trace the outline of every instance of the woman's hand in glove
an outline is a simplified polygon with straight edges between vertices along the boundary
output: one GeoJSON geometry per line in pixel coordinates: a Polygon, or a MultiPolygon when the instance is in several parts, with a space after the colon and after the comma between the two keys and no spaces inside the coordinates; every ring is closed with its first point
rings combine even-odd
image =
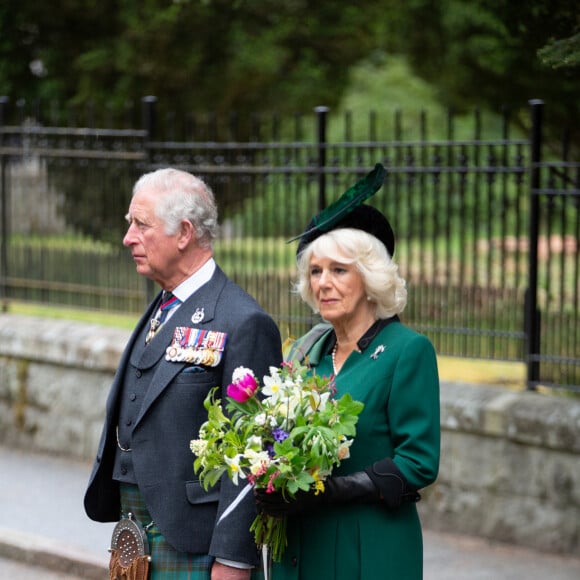
{"type": "Polygon", "coordinates": [[[360,471],[349,475],[330,478],[324,482],[325,488],[324,492],[317,492],[313,490],[306,492],[300,490],[296,493],[295,498],[286,498],[279,492],[268,493],[262,488],[254,489],[254,493],[258,512],[277,517],[283,517],[297,514],[320,505],[352,503],[371,503],[378,502],[380,498],[379,490],[366,472],[360,471]]]}
{"type": "Polygon", "coordinates": [[[298,514],[318,503],[322,503],[322,492],[315,496],[315,491],[304,492],[300,490],[296,493],[294,498],[285,498],[281,492],[273,492],[269,493],[263,488],[254,488],[254,495],[258,513],[260,513],[276,517],[284,517],[298,514]]]}

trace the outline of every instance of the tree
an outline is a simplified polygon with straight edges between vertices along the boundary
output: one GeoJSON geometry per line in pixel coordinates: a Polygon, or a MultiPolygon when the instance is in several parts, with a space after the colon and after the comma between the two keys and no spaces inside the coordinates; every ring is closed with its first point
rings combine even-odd
{"type": "Polygon", "coordinates": [[[29,99],[54,99],[67,104],[106,103],[120,110],[129,101],[151,94],[177,112],[195,111],[230,112],[268,111],[293,112],[320,104],[335,105],[348,84],[349,68],[371,49],[373,35],[368,32],[381,2],[369,2],[367,11],[339,0],[286,0],[124,0],[64,0],[42,3],[31,0],[5,0],[0,11],[0,82],[5,93],[29,99]]]}
{"type": "Polygon", "coordinates": [[[545,46],[538,51],[538,55],[543,63],[554,68],[571,67],[580,67],[580,32],[568,38],[552,40],[545,46]]]}
{"type": "Polygon", "coordinates": [[[516,120],[526,115],[528,99],[537,98],[545,100],[549,114],[547,121],[553,135],[563,128],[577,126],[580,119],[580,76],[575,69],[553,68],[545,66],[538,56],[538,51],[557,40],[573,37],[580,31],[580,13],[574,0],[447,0],[409,0],[404,3],[393,3],[398,6],[397,27],[392,31],[396,36],[396,49],[408,55],[414,71],[436,87],[442,103],[457,110],[464,110],[475,105],[496,110],[503,106],[512,108],[516,120]]]}
{"type": "Polygon", "coordinates": [[[577,72],[580,19],[575,0],[365,0],[355,4],[339,0],[181,0],[62,0],[40,3],[35,0],[4,0],[0,7],[0,85],[4,94],[20,98],[54,100],[67,105],[105,104],[119,111],[147,94],[159,96],[159,104],[182,118],[191,111],[221,114],[277,111],[281,114],[309,111],[318,104],[337,106],[350,82],[351,68],[374,51],[407,56],[416,74],[436,88],[441,104],[460,111],[476,106],[496,110],[507,105],[513,112],[515,120],[527,118],[527,101],[533,97],[546,100],[548,128],[577,127],[580,120],[580,76],[577,72]]]}

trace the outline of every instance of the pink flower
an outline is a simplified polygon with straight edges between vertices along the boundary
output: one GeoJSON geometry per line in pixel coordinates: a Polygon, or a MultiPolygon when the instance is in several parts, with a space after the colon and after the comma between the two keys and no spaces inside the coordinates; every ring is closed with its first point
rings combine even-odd
{"type": "Polygon", "coordinates": [[[269,478],[266,490],[266,493],[275,493],[276,491],[274,484],[274,479],[280,474],[280,470],[276,470],[275,472],[271,474],[270,478],[269,478]]]}
{"type": "Polygon", "coordinates": [[[233,383],[227,387],[227,395],[239,403],[243,403],[250,399],[255,393],[258,387],[258,384],[253,374],[249,373],[240,377],[236,377],[233,383]]]}

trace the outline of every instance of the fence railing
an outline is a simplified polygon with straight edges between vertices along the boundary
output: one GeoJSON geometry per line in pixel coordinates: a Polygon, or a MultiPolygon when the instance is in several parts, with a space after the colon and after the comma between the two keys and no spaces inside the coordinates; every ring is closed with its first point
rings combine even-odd
{"type": "MultiPolygon", "coordinates": [[[[133,265],[120,243],[132,184],[141,173],[160,166],[179,166],[204,178],[214,188],[220,211],[222,232],[215,249],[218,262],[270,312],[285,334],[301,335],[316,319],[292,292],[295,246],[285,241],[302,230],[314,212],[335,199],[379,160],[389,171],[382,191],[369,201],[385,213],[393,225],[398,240],[395,258],[409,285],[409,303],[403,317],[408,324],[430,336],[440,354],[527,362],[529,387],[541,384],[580,390],[579,289],[579,165],[564,158],[542,160],[541,102],[531,102],[530,136],[512,138],[508,115],[502,118],[498,137],[490,137],[476,112],[471,138],[428,140],[422,115],[418,139],[403,139],[398,129],[393,139],[382,140],[373,116],[367,140],[330,139],[329,111],[321,106],[310,118],[302,117],[283,123],[271,118],[261,125],[256,118],[237,133],[236,125],[189,120],[187,130],[157,122],[155,98],[144,99],[142,128],[54,127],[19,108],[17,121],[9,117],[8,102],[0,100],[1,241],[0,262],[0,296],[4,302],[24,300],[139,313],[154,289],[135,274],[133,265]]],[[[455,135],[453,117],[448,118],[447,137],[455,135]]]]}

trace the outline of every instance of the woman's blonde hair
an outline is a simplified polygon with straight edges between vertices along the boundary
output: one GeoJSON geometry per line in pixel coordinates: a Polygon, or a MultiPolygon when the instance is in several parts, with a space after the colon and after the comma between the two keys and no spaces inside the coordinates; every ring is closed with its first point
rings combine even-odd
{"type": "Polygon", "coordinates": [[[313,255],[332,259],[342,263],[354,264],[361,274],[368,299],[375,306],[375,317],[383,319],[402,313],[407,303],[406,281],[398,274],[398,266],[393,262],[384,245],[375,237],[359,229],[349,228],[339,228],[322,235],[308,245],[298,256],[298,279],[294,289],[314,311],[318,311],[316,300],[310,284],[310,262],[313,255]]]}

